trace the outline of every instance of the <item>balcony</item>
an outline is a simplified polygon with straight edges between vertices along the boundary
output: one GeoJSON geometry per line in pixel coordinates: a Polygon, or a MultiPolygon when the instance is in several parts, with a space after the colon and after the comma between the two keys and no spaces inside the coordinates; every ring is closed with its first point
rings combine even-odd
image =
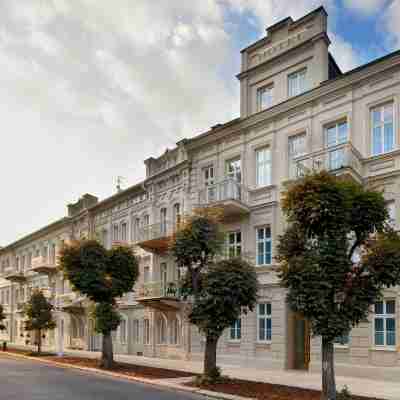
{"type": "Polygon", "coordinates": [[[84,298],[80,297],[78,297],[77,293],[73,292],[68,292],[70,293],[60,294],[62,295],[57,295],[55,302],[56,307],[61,310],[69,313],[73,313],[80,314],[84,313],[84,309],[83,304],[84,298]]]}
{"type": "Polygon", "coordinates": [[[363,174],[362,156],[360,154],[350,143],[343,144],[305,155],[297,157],[293,160],[290,166],[289,175],[291,180],[304,176],[304,175],[313,171],[317,172],[320,171],[325,170],[330,172],[337,176],[340,176],[351,179],[357,182],[361,183],[363,174]]]}
{"type": "Polygon", "coordinates": [[[11,273],[6,274],[4,278],[12,282],[23,284],[26,280],[26,278],[23,273],[18,271],[14,270],[14,272],[9,272],[11,273]]]}
{"type": "Polygon", "coordinates": [[[223,220],[231,220],[239,218],[245,215],[249,214],[250,210],[248,206],[248,192],[242,184],[233,179],[226,179],[224,181],[205,187],[199,191],[198,200],[198,207],[202,208],[209,207],[213,207],[221,210],[221,216],[223,220]]]}
{"type": "Polygon", "coordinates": [[[175,282],[166,283],[159,281],[145,283],[141,286],[135,295],[136,301],[145,306],[153,308],[163,311],[179,310],[180,306],[181,294],[180,289],[175,282]]]}
{"type": "Polygon", "coordinates": [[[143,227],[139,230],[138,234],[138,238],[137,245],[146,251],[158,254],[162,254],[168,251],[170,241],[174,230],[173,225],[168,221],[165,222],[149,225],[143,227]]]}
{"type": "Polygon", "coordinates": [[[57,272],[57,267],[55,262],[54,261],[52,262],[48,260],[48,258],[39,256],[41,257],[38,257],[32,258],[32,265],[30,269],[31,271],[36,272],[42,274],[46,274],[48,275],[57,272]]]}

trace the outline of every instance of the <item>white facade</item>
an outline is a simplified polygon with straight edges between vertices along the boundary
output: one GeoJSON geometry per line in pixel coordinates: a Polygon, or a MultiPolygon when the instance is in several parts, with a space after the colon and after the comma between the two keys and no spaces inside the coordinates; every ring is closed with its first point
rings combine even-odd
{"type": "MultiPolygon", "coordinates": [[[[219,361],[262,367],[310,369],[319,368],[320,352],[319,338],[310,339],[306,321],[298,320],[285,305],[285,292],[279,285],[274,260],[277,237],[283,232],[284,222],[280,208],[280,198],[286,183],[308,168],[325,168],[336,174],[347,174],[357,181],[384,191],[394,224],[399,221],[400,165],[400,53],[396,52],[345,74],[341,73],[328,50],[330,42],[326,32],[327,14],[322,7],[296,21],[288,18],[267,29],[267,36],[242,51],[242,69],[239,76],[241,91],[241,116],[233,121],[215,126],[202,135],[178,142],[176,148],[167,151],[160,157],[146,160],[146,176],[144,181],[101,202],[87,194],[70,207],[67,217],[0,250],[0,298],[8,316],[8,330],[0,337],[22,345],[28,339],[21,336],[20,303],[26,300],[31,286],[44,286],[57,307],[58,329],[45,340],[54,349],[60,336],[66,347],[96,350],[100,345],[99,337],[93,333],[87,301],[71,291],[68,285],[55,270],[57,249],[61,241],[85,236],[98,238],[109,248],[115,241],[134,245],[140,258],[141,276],[133,291],[120,300],[119,305],[124,321],[115,334],[116,352],[160,357],[183,358],[201,358],[205,342],[185,318],[185,304],[178,299],[176,284],[180,273],[166,250],[168,239],[182,216],[197,207],[220,205],[224,211],[223,227],[227,236],[227,252],[232,255],[243,254],[255,264],[260,284],[259,303],[256,311],[245,316],[225,333],[219,344],[219,361]]],[[[353,329],[349,337],[338,341],[336,352],[339,372],[393,378],[399,363],[400,330],[397,325],[400,311],[400,298],[397,288],[385,292],[384,302],[371,311],[370,320],[353,329]]]]}

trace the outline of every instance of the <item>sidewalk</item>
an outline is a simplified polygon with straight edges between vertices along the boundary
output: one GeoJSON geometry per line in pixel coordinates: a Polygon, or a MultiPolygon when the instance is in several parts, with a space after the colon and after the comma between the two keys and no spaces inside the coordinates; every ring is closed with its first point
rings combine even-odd
{"type": "MultiPolygon", "coordinates": [[[[248,368],[224,364],[217,364],[222,368],[223,374],[234,378],[297,387],[320,390],[321,388],[321,374],[313,373],[294,371],[287,371],[267,369],[262,370],[258,369],[248,368]]],[[[351,392],[356,395],[383,398],[389,400],[400,400],[400,383],[389,381],[375,380],[349,377],[337,376],[337,385],[339,390],[346,384],[351,392]]],[[[198,373],[202,373],[202,363],[198,361],[190,361],[150,358],[140,356],[115,354],[114,356],[116,361],[139,365],[170,369],[174,369],[189,372],[198,373]]],[[[68,350],[64,354],[72,356],[78,356],[90,358],[99,358],[101,353],[93,352],[68,350]]]]}

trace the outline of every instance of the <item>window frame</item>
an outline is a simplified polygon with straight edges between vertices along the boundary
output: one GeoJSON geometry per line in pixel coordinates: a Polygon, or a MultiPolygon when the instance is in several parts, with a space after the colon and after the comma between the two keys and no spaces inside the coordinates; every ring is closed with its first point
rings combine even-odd
{"type": "Polygon", "coordinates": [[[272,303],[269,301],[265,301],[267,302],[257,303],[256,319],[257,317],[257,338],[256,342],[261,343],[265,343],[267,344],[272,343],[272,335],[273,331],[272,326],[272,303]],[[260,320],[264,320],[264,339],[260,337],[260,320]],[[261,315],[260,310],[261,306],[264,306],[265,312],[261,315]],[[268,319],[270,322],[270,329],[269,339],[268,337],[268,319]]]}
{"type": "Polygon", "coordinates": [[[396,133],[396,118],[395,120],[396,113],[395,100],[391,100],[377,105],[372,106],[369,111],[370,125],[371,151],[371,156],[378,156],[389,153],[395,150],[397,146],[396,133]],[[392,149],[385,151],[385,108],[390,105],[392,109],[392,117],[391,121],[392,125],[393,144],[392,149]],[[376,152],[374,150],[374,129],[378,126],[375,126],[374,119],[374,111],[379,110],[380,116],[380,122],[379,126],[381,130],[380,136],[381,140],[380,146],[382,151],[376,152]]]}
{"type": "Polygon", "coordinates": [[[256,183],[256,188],[269,187],[272,183],[272,155],[271,146],[268,145],[255,149],[256,183]],[[264,156],[261,162],[259,156],[262,152],[266,152],[264,156]],[[265,176],[264,180],[262,183],[260,176],[265,176]],[[265,169],[261,175],[261,168],[265,169]]]}
{"type": "Polygon", "coordinates": [[[374,347],[379,349],[383,348],[387,348],[392,349],[396,348],[397,342],[397,321],[396,317],[397,307],[397,303],[395,298],[384,298],[383,300],[379,301],[374,304],[373,323],[373,339],[374,347]],[[383,330],[377,332],[384,334],[383,335],[383,344],[376,344],[376,333],[377,335],[376,326],[376,320],[383,320],[383,330]],[[394,332],[394,344],[387,344],[387,338],[388,332],[394,332]],[[387,302],[394,302],[394,313],[387,313],[387,302]],[[394,331],[387,331],[387,320],[394,320],[394,331]],[[376,304],[382,303],[383,309],[383,314],[376,314],[376,304]]]}
{"type": "Polygon", "coordinates": [[[267,109],[271,107],[272,107],[273,103],[274,91],[274,85],[271,83],[268,84],[257,88],[256,94],[257,100],[256,98],[257,104],[257,112],[259,112],[267,109]],[[269,93],[268,99],[269,98],[270,99],[270,103],[264,107],[263,108],[262,98],[262,94],[264,94],[265,93],[269,93]]]}
{"type": "Polygon", "coordinates": [[[231,158],[225,161],[225,173],[226,179],[231,179],[238,183],[242,183],[242,161],[240,156],[232,158],[231,158]],[[230,170],[230,166],[235,164],[231,163],[236,163],[234,162],[239,162],[239,168],[238,168],[234,166],[232,170],[231,172],[230,170]]]}
{"type": "Polygon", "coordinates": [[[288,90],[287,92],[288,98],[291,98],[302,94],[306,92],[307,90],[307,73],[308,71],[306,66],[305,66],[287,75],[287,86],[288,90]],[[291,79],[293,79],[296,78],[296,82],[297,92],[295,93],[291,93],[291,87],[290,83],[291,79]],[[300,82],[301,82],[299,77],[304,76],[303,88],[301,88],[300,82]]]}
{"type": "Polygon", "coordinates": [[[234,342],[240,342],[242,338],[242,319],[240,315],[239,318],[235,320],[235,321],[229,328],[229,341],[234,342]]]}
{"type": "Polygon", "coordinates": [[[263,225],[265,226],[260,226],[255,228],[256,232],[256,265],[257,267],[268,266],[272,265],[272,229],[271,225],[263,225]],[[263,255],[264,253],[263,259],[263,263],[259,263],[259,243],[263,243],[263,255]],[[270,255],[269,259],[270,263],[266,263],[266,256],[268,253],[265,247],[268,242],[270,245],[270,249],[269,253],[270,255]],[[259,239],[259,232],[260,230],[264,230],[264,234],[262,240],[259,239]],[[266,234],[269,229],[269,236],[268,238],[266,234]]]}
{"type": "Polygon", "coordinates": [[[230,259],[231,258],[239,257],[243,254],[242,250],[243,242],[243,236],[241,230],[237,230],[233,231],[230,231],[226,233],[225,243],[226,247],[226,258],[230,259]],[[230,238],[231,235],[234,235],[234,241],[231,245],[230,238]],[[230,250],[233,249],[233,255],[231,255],[230,250]],[[240,235],[240,241],[236,240],[238,239],[238,235],[240,235]],[[238,248],[240,248],[240,250],[238,253],[238,248]]]}

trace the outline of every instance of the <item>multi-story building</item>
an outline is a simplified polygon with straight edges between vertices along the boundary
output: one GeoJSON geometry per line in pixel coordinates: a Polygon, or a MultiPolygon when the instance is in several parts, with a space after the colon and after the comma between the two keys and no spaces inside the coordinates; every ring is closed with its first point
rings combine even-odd
{"type": "MultiPolygon", "coordinates": [[[[268,28],[266,36],[242,51],[242,66],[239,74],[241,103],[240,117],[226,123],[217,125],[199,136],[183,140],[159,157],[146,159],[146,175],[143,181],[100,202],[94,196],[85,195],[76,203],[68,206],[68,216],[40,230],[0,249],[0,300],[7,314],[7,331],[1,335],[12,343],[24,344],[27,339],[22,331],[21,305],[35,286],[44,288],[56,306],[57,329],[46,338],[46,344],[55,348],[61,339],[65,347],[97,350],[100,345],[99,337],[94,333],[87,300],[72,291],[56,268],[57,252],[62,241],[85,236],[98,238],[106,247],[122,242],[135,246],[140,260],[140,279],[133,291],[119,300],[119,308],[124,320],[114,336],[116,352],[154,357],[192,359],[201,358],[205,343],[195,327],[189,325],[185,317],[185,304],[179,297],[177,288],[180,272],[168,252],[168,240],[183,214],[190,214],[194,208],[218,206],[222,209],[228,256],[243,254],[253,261],[259,278],[259,303],[255,311],[241,317],[221,338],[218,351],[218,361],[252,366],[297,369],[315,369],[320,367],[320,340],[311,337],[307,322],[293,314],[285,304],[285,290],[279,286],[274,259],[278,235],[283,232],[285,222],[280,209],[280,197],[287,184],[305,170],[324,168],[338,175],[346,175],[360,183],[384,191],[393,224],[398,222],[398,196],[400,192],[400,52],[396,52],[343,74],[329,52],[330,41],[327,32],[327,14],[322,7],[295,21],[287,18],[268,28]]],[[[397,327],[400,310],[399,290],[385,290],[384,298],[371,309],[369,320],[354,328],[347,337],[338,338],[336,349],[337,370],[342,373],[395,378],[399,365],[400,332],[397,327]]]]}

